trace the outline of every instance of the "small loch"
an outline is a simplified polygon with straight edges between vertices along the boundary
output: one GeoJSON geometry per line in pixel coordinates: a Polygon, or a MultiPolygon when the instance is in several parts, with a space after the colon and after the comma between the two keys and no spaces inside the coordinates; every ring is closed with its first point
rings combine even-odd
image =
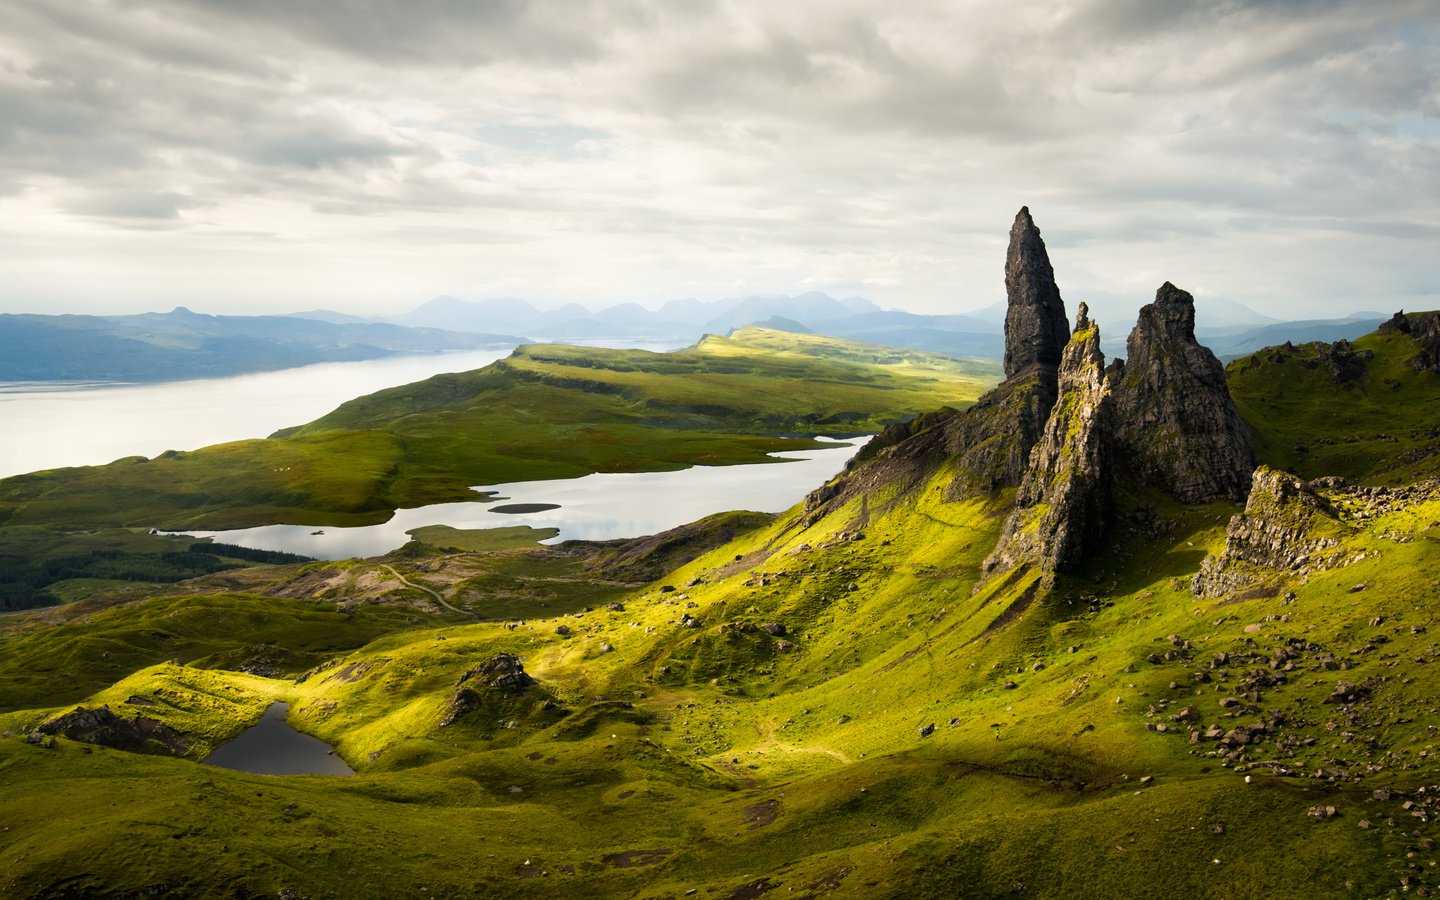
{"type": "Polygon", "coordinates": [[[260,721],[229,742],[216,749],[204,760],[204,764],[257,774],[276,775],[295,775],[304,774],[349,776],[356,773],[323,741],[297,731],[286,722],[289,704],[275,701],[267,708],[260,721]]]}

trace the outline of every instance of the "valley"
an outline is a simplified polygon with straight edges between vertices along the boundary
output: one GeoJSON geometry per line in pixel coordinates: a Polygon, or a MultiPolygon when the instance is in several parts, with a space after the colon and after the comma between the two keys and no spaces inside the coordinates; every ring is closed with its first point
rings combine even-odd
{"type": "Polygon", "coordinates": [[[0,481],[3,534],[65,535],[79,522],[99,533],[283,521],[326,527],[381,519],[396,508],[453,499],[477,483],[747,460],[813,441],[774,435],[878,433],[842,472],[780,515],[730,512],[644,538],[540,544],[550,530],[428,531],[380,558],[254,564],[84,597],[0,620],[0,891],[8,896],[563,897],[1428,896],[1440,888],[1440,696],[1435,687],[1440,521],[1438,313],[1401,314],[1354,343],[1272,347],[1224,366],[1194,336],[1195,298],[1167,282],[1141,311],[1123,363],[1106,363],[1089,310],[1068,316],[1038,230],[1023,209],[1010,235],[1004,381],[993,368],[749,328],[675,355],[528,346],[497,367],[383,391],[267,440],[0,481]],[[278,701],[297,729],[331,744],[356,775],[271,777],[198,765],[278,701]]]}

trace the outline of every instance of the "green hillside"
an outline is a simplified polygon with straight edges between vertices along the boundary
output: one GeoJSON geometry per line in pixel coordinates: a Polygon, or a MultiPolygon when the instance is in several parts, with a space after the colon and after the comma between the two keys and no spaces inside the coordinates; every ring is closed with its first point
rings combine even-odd
{"type": "MultiPolygon", "coordinates": [[[[1381,483],[1401,483],[1440,472],[1440,374],[1413,363],[1420,349],[1410,335],[1384,330],[1368,334],[1349,344],[1312,343],[1271,347],[1231,363],[1226,370],[1230,388],[1241,413],[1256,432],[1256,450],[1267,463],[1311,478],[1332,475],[1381,483]]],[[[1410,316],[1419,322],[1440,317],[1430,313],[1410,316]]]]}
{"type": "MultiPolygon", "coordinates": [[[[1303,471],[1390,481],[1386,490],[1335,480],[1309,485],[1262,466],[1248,501],[1181,504],[1158,490],[1121,488],[1106,544],[1077,570],[1048,574],[1026,565],[981,577],[1013,505],[1013,490],[953,497],[961,457],[945,454],[947,418],[931,417],[825,492],[779,517],[723,517],[629,544],[524,546],[522,534],[430,534],[387,558],[228,571],[147,599],[123,598],[14,618],[0,635],[0,730],[0,892],[7,896],[610,897],[1338,897],[1429,896],[1440,887],[1440,696],[1435,683],[1440,483],[1397,457],[1392,441],[1353,441],[1303,471]],[[293,725],[330,743],[358,775],[269,777],[201,766],[195,761],[257,719],[271,700],[290,702],[293,725]],[[23,737],[79,704],[168,724],[184,742],[140,755],[64,738],[23,737]]],[[[1345,386],[1310,378],[1303,348],[1232,365],[1229,381],[1270,465],[1313,406],[1344,416],[1345,386]],[[1273,420],[1256,415],[1267,366],[1304,373],[1271,387],[1289,403],[1273,420]]],[[[1412,347],[1364,338],[1366,374],[1399,381],[1390,432],[1420,425],[1434,376],[1403,359],[1412,347]]],[[[603,395],[658,363],[644,356],[587,370],[582,351],[541,349],[511,361],[603,395]]],[[[342,407],[328,423],[361,428],[412,402],[393,392],[342,407]]],[[[335,434],[319,423],[286,440],[335,434]]]]}
{"type": "MultiPolygon", "coordinates": [[[[7,640],[5,657],[23,671],[65,646],[126,648],[115,685],[91,692],[87,705],[154,698],[137,710],[196,736],[195,756],[255,718],[270,698],[294,703],[292,722],[332,743],[360,774],[352,779],[258,777],[62,741],[54,748],[0,740],[6,894],[37,897],[60,885],[127,896],[158,884],[204,897],[235,889],[314,896],[392,896],[424,887],[435,896],[678,896],[691,889],[733,897],[765,887],[828,896],[1000,895],[1071,896],[1079,878],[1088,897],[1191,893],[1242,897],[1384,895],[1433,858],[1433,828],[1402,807],[1436,779],[1433,684],[1394,666],[1435,659],[1423,589],[1440,577],[1434,546],[1440,496],[1351,524],[1344,551],[1364,559],[1259,600],[1196,600],[1185,575],[1221,543],[1230,505],[1161,508],[1173,529],[1095,567],[1101,594],[1085,586],[1013,614],[1023,582],[971,590],[1000,522],[983,503],[945,504],[929,489],[873,516],[861,502],[806,529],[795,512],[618,598],[624,610],[531,607],[521,624],[381,620],[343,625],[325,601],[277,605],[263,641],[307,661],[329,639],[331,656],[303,682],[241,674],[216,646],[234,638],[237,617],[275,603],[250,594],[157,600],[7,640]],[[519,694],[488,692],[481,706],[449,727],[439,727],[464,672],[502,652],[518,653],[536,683],[519,694]],[[1232,759],[1217,739],[1190,743],[1190,725],[1247,730],[1248,749],[1232,759]],[[174,636],[163,651],[143,649],[152,621],[174,636]],[[1341,681],[1362,687],[1353,702],[1332,701],[1341,681]],[[329,615],[349,638],[315,631],[329,615]],[[372,641],[373,627],[400,629],[372,641]]],[[[487,554],[413,554],[395,567],[465,605],[472,589],[449,575],[481,566],[516,576],[530,563],[524,550],[487,554]]],[[[3,727],[18,734],[79,699],[56,673],[49,702],[16,677],[5,678],[3,727]]],[[[401,587],[390,601],[427,602],[401,587]]]]}

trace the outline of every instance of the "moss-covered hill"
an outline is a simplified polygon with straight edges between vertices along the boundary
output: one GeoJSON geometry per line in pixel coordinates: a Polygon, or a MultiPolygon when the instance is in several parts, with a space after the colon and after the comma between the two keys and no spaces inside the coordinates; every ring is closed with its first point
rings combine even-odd
{"type": "Polygon", "coordinates": [[[1227,374],[1230,391],[1247,423],[1254,429],[1256,450],[1264,462],[1311,478],[1332,475],[1380,483],[1400,483],[1440,473],[1440,372],[1436,352],[1440,337],[1440,312],[1402,314],[1381,328],[1352,342],[1291,344],[1268,348],[1229,364],[1227,374]]]}
{"type": "MultiPolygon", "coordinates": [[[[1107,548],[1042,592],[1032,569],[980,579],[1012,501],[1007,493],[947,500],[959,461],[829,497],[820,515],[801,506],[772,521],[727,518],[660,541],[458,552],[414,545],[388,559],[224,572],[184,594],[14,624],[0,657],[0,783],[0,892],[8,896],[179,896],[816,897],[1327,897],[1428,896],[1440,881],[1440,688],[1429,672],[1440,660],[1432,629],[1440,612],[1440,482],[1425,479],[1383,489],[1334,481],[1309,486],[1265,468],[1251,503],[1181,504],[1161,494],[1122,495],[1107,548]],[[199,766],[194,759],[256,718],[271,699],[290,701],[295,725],[330,742],[359,773],[351,778],[257,776],[199,766]],[[79,703],[154,718],[188,736],[188,758],[130,753],[63,739],[28,744],[19,736],[79,703]],[[1314,547],[1300,553],[1285,530],[1310,521],[1314,547]],[[515,654],[529,679],[498,679],[515,654]],[[713,550],[704,535],[722,528],[734,535],[713,550]],[[642,584],[650,555],[668,572],[642,584]]],[[[1383,459],[1358,474],[1393,470],[1383,459]]]]}

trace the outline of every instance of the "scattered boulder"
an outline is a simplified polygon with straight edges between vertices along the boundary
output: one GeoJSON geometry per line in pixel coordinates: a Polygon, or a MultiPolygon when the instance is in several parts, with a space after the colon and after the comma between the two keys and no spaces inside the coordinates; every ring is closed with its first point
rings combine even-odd
{"type": "Polygon", "coordinates": [[[1367,698],[1370,693],[1370,689],[1363,685],[1357,685],[1342,680],[1337,682],[1332,692],[1326,699],[1325,703],[1348,704],[1367,698]]]}
{"type": "Polygon", "coordinates": [[[759,626],[759,629],[772,636],[781,637],[787,635],[787,629],[785,625],[780,623],[766,623],[759,626]]]}

